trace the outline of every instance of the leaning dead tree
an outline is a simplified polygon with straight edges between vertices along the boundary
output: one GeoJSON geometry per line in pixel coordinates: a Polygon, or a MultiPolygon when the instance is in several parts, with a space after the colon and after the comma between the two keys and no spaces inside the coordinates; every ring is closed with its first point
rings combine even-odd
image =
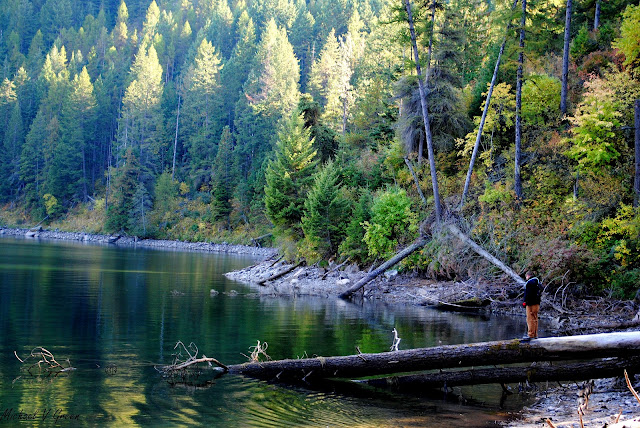
{"type": "MultiPolygon", "coordinates": [[[[432,239],[421,237],[409,246],[403,249],[390,259],[366,275],[338,296],[341,298],[346,299],[350,298],[353,294],[377,277],[416,251],[427,245],[432,239]]],[[[451,233],[466,244],[478,254],[500,269],[518,284],[524,285],[525,281],[511,268],[484,249],[465,234],[453,223],[448,223],[443,226],[451,233]]]]}
{"type": "MultiPolygon", "coordinates": [[[[306,358],[244,363],[246,364],[228,365],[228,372],[270,381],[311,383],[328,379],[355,379],[376,376],[386,376],[402,373],[412,373],[432,370],[453,369],[546,361],[566,361],[584,359],[609,358],[617,358],[619,368],[625,368],[630,360],[634,368],[638,361],[623,359],[637,356],[640,349],[640,332],[615,333],[545,338],[524,342],[519,340],[501,341],[459,345],[450,345],[370,354],[364,353],[347,356],[306,358]]],[[[437,382],[442,382],[450,375],[452,379],[461,376],[454,371],[450,374],[444,374],[438,378],[437,382]]],[[[553,367],[549,367],[545,374],[547,379],[554,379],[553,367]]],[[[485,378],[490,382],[503,382],[499,377],[485,378]]],[[[599,372],[594,369],[589,378],[597,377],[599,372]]],[[[521,368],[525,374],[527,368],[521,368]]],[[[611,365],[615,365],[611,359],[611,365]]]]}

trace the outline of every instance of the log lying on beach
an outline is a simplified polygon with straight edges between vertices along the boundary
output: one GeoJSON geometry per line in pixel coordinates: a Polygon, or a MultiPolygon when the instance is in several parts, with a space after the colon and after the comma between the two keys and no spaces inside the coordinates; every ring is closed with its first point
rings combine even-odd
{"type": "Polygon", "coordinates": [[[512,367],[472,369],[380,378],[358,381],[372,386],[390,388],[404,391],[417,390],[427,388],[435,388],[496,383],[540,382],[551,381],[581,381],[593,379],[622,376],[625,369],[636,373],[640,371],[640,356],[625,358],[610,358],[570,364],[543,365],[512,367]]]}
{"type": "Polygon", "coordinates": [[[266,283],[267,282],[272,281],[281,277],[289,273],[298,267],[303,263],[299,261],[299,263],[291,265],[287,267],[281,271],[265,279],[261,280],[256,283],[259,285],[265,285],[266,283]]]}
{"type": "Polygon", "coordinates": [[[229,372],[270,381],[293,382],[311,382],[334,378],[356,379],[366,377],[398,374],[448,368],[497,365],[543,361],[560,361],[614,357],[627,357],[637,355],[640,348],[640,331],[533,339],[527,342],[516,339],[509,341],[500,341],[404,350],[372,354],[361,354],[346,356],[294,359],[230,365],[229,372]]]}

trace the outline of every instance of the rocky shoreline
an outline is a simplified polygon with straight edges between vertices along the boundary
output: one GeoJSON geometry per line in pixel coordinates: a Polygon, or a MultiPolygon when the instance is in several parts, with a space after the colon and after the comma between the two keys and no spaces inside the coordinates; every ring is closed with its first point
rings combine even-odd
{"type": "MultiPolygon", "coordinates": [[[[295,266],[278,259],[276,249],[227,244],[141,239],[122,236],[113,244],[118,246],[248,255],[260,258],[261,262],[241,270],[227,273],[228,278],[252,285],[253,290],[265,296],[285,296],[306,295],[334,298],[366,274],[357,265],[331,266],[327,269],[311,266],[295,266]],[[285,275],[273,280],[268,279],[287,270],[285,275]]],[[[394,269],[380,276],[357,293],[355,297],[367,300],[379,300],[394,304],[408,304],[426,306],[444,306],[450,309],[456,309],[457,302],[472,300],[483,302],[476,310],[522,316],[522,309],[515,299],[506,299],[500,287],[472,282],[447,282],[428,280],[414,276],[400,274],[394,269]]],[[[613,302],[596,299],[573,302],[565,300],[557,301],[555,296],[543,296],[541,320],[554,335],[579,334],[610,331],[611,326],[620,326],[629,323],[638,310],[635,302],[613,302]]],[[[548,427],[547,418],[558,428],[581,427],[577,413],[580,385],[572,381],[561,385],[537,385],[535,391],[529,393],[535,396],[535,403],[528,407],[503,426],[527,428],[548,427]]],[[[595,382],[589,405],[583,417],[584,427],[640,427],[640,406],[621,379],[599,379],[595,382]],[[619,413],[626,425],[612,425],[619,413]]],[[[74,241],[107,245],[114,240],[114,236],[60,231],[2,228],[0,236],[19,237],[31,239],[74,241]]],[[[625,329],[640,330],[639,324],[625,329]]]]}
{"type": "MultiPolygon", "coordinates": [[[[456,302],[474,300],[488,303],[477,309],[488,312],[524,316],[518,300],[500,299],[501,294],[499,290],[488,285],[469,282],[438,282],[399,274],[392,269],[369,284],[355,296],[365,300],[378,300],[395,303],[456,308],[456,302]]],[[[254,290],[262,295],[281,296],[307,295],[334,298],[365,275],[356,265],[347,265],[339,269],[295,266],[275,259],[265,261],[241,270],[227,273],[228,278],[252,285],[254,290]],[[267,280],[282,272],[286,274],[273,280],[267,280]]],[[[556,296],[543,296],[541,320],[554,335],[581,334],[610,331],[612,326],[618,326],[617,330],[640,330],[640,324],[625,327],[638,311],[634,302],[611,302],[607,304],[597,301],[567,302],[562,303],[555,301],[556,296]]],[[[524,409],[503,426],[511,428],[548,428],[547,418],[557,428],[581,427],[577,413],[582,383],[566,382],[562,384],[533,385],[528,393],[535,397],[534,403],[524,409]]],[[[640,408],[624,381],[619,379],[596,379],[588,406],[583,417],[584,427],[640,427],[640,413],[640,408]],[[613,425],[619,413],[623,425],[613,425]]]]}
{"type": "Polygon", "coordinates": [[[0,228],[0,236],[25,237],[32,239],[72,241],[101,244],[111,244],[119,246],[132,247],[139,247],[185,251],[192,251],[249,255],[264,258],[273,257],[278,251],[272,248],[244,246],[225,243],[193,242],[164,240],[142,239],[135,237],[124,236],[118,237],[108,235],[92,234],[77,232],[66,232],[54,230],[54,231],[43,229],[28,229],[0,228]]]}

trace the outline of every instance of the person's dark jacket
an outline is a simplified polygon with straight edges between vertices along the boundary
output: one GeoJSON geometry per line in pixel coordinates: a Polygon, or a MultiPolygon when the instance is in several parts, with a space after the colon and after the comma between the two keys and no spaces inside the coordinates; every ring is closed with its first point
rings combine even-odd
{"type": "Polygon", "coordinates": [[[534,277],[528,280],[525,285],[524,303],[529,306],[534,305],[540,304],[540,294],[539,290],[540,284],[538,278],[534,277]]]}

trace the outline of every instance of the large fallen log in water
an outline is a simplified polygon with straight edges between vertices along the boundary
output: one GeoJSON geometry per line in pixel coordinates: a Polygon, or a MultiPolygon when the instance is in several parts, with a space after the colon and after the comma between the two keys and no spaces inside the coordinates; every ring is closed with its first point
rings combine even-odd
{"type": "Polygon", "coordinates": [[[376,387],[388,387],[400,390],[418,390],[426,388],[436,388],[497,383],[543,382],[548,381],[580,381],[592,379],[622,376],[625,369],[635,373],[640,372],[640,357],[636,356],[628,358],[610,358],[567,364],[545,365],[540,364],[516,367],[516,366],[496,368],[470,368],[462,370],[389,377],[359,381],[376,387]]]}
{"type": "Polygon", "coordinates": [[[608,357],[627,357],[637,355],[640,350],[640,331],[615,333],[534,339],[527,343],[519,340],[489,342],[459,345],[452,345],[379,353],[332,357],[321,357],[248,363],[229,366],[229,372],[265,380],[288,382],[311,382],[331,378],[355,379],[373,376],[379,376],[458,367],[484,366],[542,361],[554,361],[603,358],[608,357]]]}

